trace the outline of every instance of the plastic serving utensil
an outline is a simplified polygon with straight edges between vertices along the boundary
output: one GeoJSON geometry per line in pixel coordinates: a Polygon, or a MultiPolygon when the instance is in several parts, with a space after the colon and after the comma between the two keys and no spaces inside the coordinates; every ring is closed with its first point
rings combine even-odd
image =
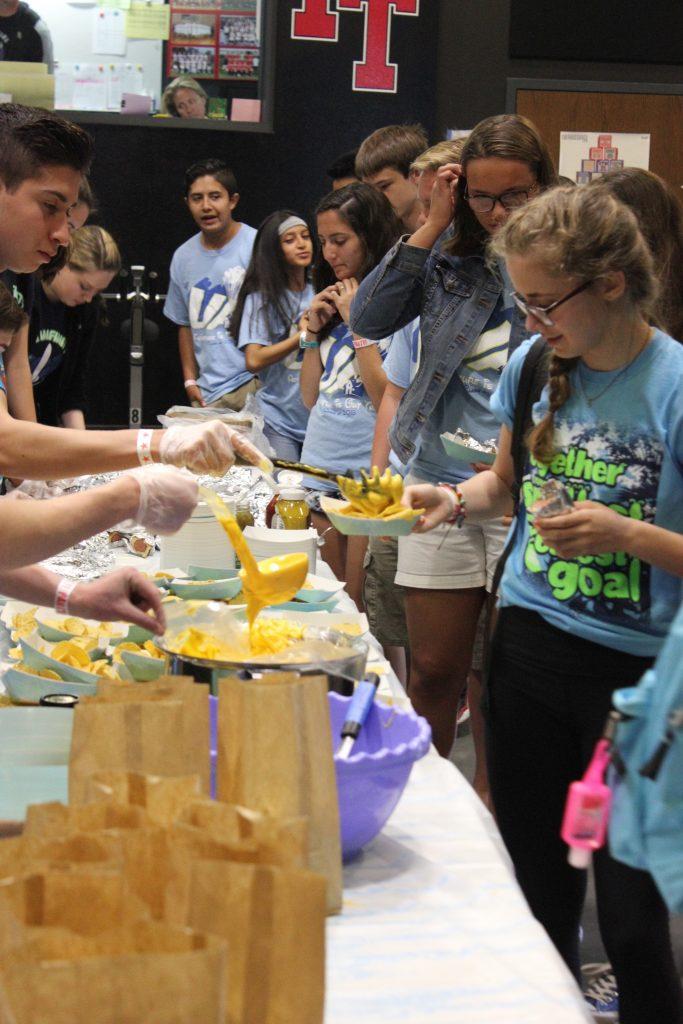
{"type": "Polygon", "coordinates": [[[363,724],[374,701],[380,680],[378,675],[374,673],[369,673],[367,678],[358,683],[348,708],[345,720],[341,730],[342,741],[337,752],[337,757],[341,760],[346,760],[350,755],[363,724]]]}
{"type": "Polygon", "coordinates": [[[200,495],[207,503],[228,536],[242,565],[239,575],[243,583],[243,591],[247,601],[247,615],[250,625],[263,607],[291,600],[304,584],[308,571],[308,557],[304,552],[276,556],[257,562],[247,544],[236,520],[221,497],[209,488],[199,487],[200,495]]]}

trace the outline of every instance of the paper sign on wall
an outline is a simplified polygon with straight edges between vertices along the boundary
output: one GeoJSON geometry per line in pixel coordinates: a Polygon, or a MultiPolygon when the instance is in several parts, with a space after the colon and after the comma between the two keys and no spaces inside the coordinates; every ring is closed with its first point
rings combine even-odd
{"type": "Polygon", "coordinates": [[[127,38],[169,40],[170,16],[170,8],[167,4],[139,2],[139,0],[133,0],[127,18],[127,38]]]}
{"type": "Polygon", "coordinates": [[[125,56],[127,42],[126,35],[126,13],[116,8],[99,7],[93,14],[93,36],[92,53],[98,54],[125,56]]]}
{"type": "Polygon", "coordinates": [[[566,177],[579,184],[585,184],[607,172],[627,167],[649,169],[650,135],[637,133],[595,132],[560,132],[560,145],[559,174],[566,177]]]}

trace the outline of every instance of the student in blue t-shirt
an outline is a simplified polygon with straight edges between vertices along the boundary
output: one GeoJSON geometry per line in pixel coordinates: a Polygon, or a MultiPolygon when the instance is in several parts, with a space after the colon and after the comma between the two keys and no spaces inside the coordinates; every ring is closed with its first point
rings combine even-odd
{"type": "Polygon", "coordinates": [[[231,335],[237,339],[240,350],[244,351],[247,369],[258,375],[261,385],[256,401],[265,422],[264,431],[278,458],[299,462],[309,414],[301,399],[300,376],[303,353],[299,346],[301,332],[306,322],[305,313],[315,293],[306,276],[313,257],[313,244],[308,224],[290,210],[281,210],[269,215],[258,228],[251,260],[241,287],[230,323],[231,335]]]}
{"type": "MultiPolygon", "coordinates": [[[[501,608],[492,648],[487,743],[490,787],[498,823],[527,901],[577,978],[579,925],[585,892],[585,874],[569,866],[559,831],[568,785],[583,773],[610,710],[612,690],[636,683],[660,650],[683,595],[683,348],[648,322],[657,297],[655,266],[632,212],[604,190],[578,188],[552,190],[513,215],[493,240],[494,251],[505,259],[528,330],[540,332],[552,352],[548,384],[534,407],[529,456],[511,550],[501,584],[501,608]],[[575,504],[570,512],[546,519],[537,513],[541,486],[550,479],[566,486],[575,504]]],[[[593,859],[602,938],[616,977],[623,1024],[678,1024],[683,1017],[683,996],[671,950],[667,909],[650,875],[613,860],[605,847],[593,859]]],[[[511,356],[491,405],[502,424],[495,466],[452,489],[425,485],[407,489],[406,503],[427,510],[418,530],[429,529],[459,513],[477,522],[510,511],[513,476],[511,436],[520,372],[531,342],[526,342],[511,356]]]]}
{"type": "MultiPolygon", "coordinates": [[[[352,332],[348,325],[351,301],[363,279],[400,235],[401,226],[387,199],[370,185],[351,184],[329,194],[318,205],[316,217],[321,253],[314,270],[314,286],[318,292],[310,304],[307,327],[300,342],[304,350],[300,387],[304,404],[311,410],[302,452],[302,462],[340,474],[369,469],[376,414],[387,382],[382,365],[392,338],[371,342],[352,332]]],[[[343,536],[333,529],[326,536],[323,556],[338,578],[346,580],[348,593],[361,607],[362,567],[367,538],[343,536]]],[[[313,511],[313,523],[322,534],[330,525],[317,504],[313,511]]],[[[312,477],[309,485],[315,490],[335,490],[312,477]]]]}
{"type": "Polygon", "coordinates": [[[235,176],[223,161],[212,159],[193,164],[185,173],[185,196],[189,211],[200,231],[176,250],[171,261],[169,289],[164,308],[165,315],[177,325],[181,365],[187,398],[193,405],[240,410],[250,394],[256,391],[257,384],[228,329],[228,322],[251,255],[256,232],[252,227],[234,220],[232,214],[240,198],[235,176]]]}

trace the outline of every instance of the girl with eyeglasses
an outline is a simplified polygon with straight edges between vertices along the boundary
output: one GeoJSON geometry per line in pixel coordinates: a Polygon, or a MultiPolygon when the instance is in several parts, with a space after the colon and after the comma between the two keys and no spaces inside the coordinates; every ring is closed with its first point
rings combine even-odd
{"type": "MultiPolygon", "coordinates": [[[[460,164],[448,164],[438,172],[426,223],[387,254],[379,266],[362,283],[352,309],[351,328],[370,338],[386,336],[419,315],[422,347],[419,371],[402,398],[390,432],[392,448],[404,464],[411,461],[419,438],[420,450],[412,463],[408,482],[463,484],[479,467],[474,451],[470,461],[456,462],[445,452],[440,435],[461,428],[479,444],[497,436],[498,426],[489,403],[509,356],[526,336],[523,319],[514,306],[503,264],[486,260],[486,245],[515,209],[557,181],[547,148],[532,123],[515,114],[489,118],[476,126],[464,144],[460,164]]],[[[485,523],[469,523],[460,531],[441,529],[400,539],[396,583],[404,587],[411,660],[408,691],[415,708],[430,721],[436,749],[446,757],[453,744],[458,704],[471,667],[477,625],[508,529],[501,519],[485,523]]],[[[474,788],[486,798],[485,766],[478,762],[474,788]]]]}
{"type": "MultiPolygon", "coordinates": [[[[614,689],[635,684],[656,657],[683,597],[683,348],[649,322],[658,299],[654,262],[632,212],[602,188],[553,189],[513,215],[491,243],[494,254],[504,258],[529,330],[543,336],[552,352],[548,382],[534,408],[527,467],[510,553],[501,582],[501,606],[493,642],[487,721],[489,780],[497,819],[524,894],[570,968],[579,978],[578,937],[587,876],[567,864],[567,849],[559,833],[568,784],[583,773],[606,721],[614,689]],[[540,512],[541,487],[550,480],[565,485],[574,503],[572,511],[546,518],[540,512]]],[[[593,856],[601,935],[618,983],[621,1024],[681,1024],[683,1001],[671,950],[667,911],[650,875],[615,861],[604,848],[593,856]]],[[[491,407],[502,425],[494,467],[461,484],[457,494],[445,487],[419,486],[408,489],[406,503],[427,511],[417,530],[429,530],[459,515],[478,522],[509,512],[514,474],[510,442],[520,375],[532,338],[517,349],[504,371],[491,407]]]]}

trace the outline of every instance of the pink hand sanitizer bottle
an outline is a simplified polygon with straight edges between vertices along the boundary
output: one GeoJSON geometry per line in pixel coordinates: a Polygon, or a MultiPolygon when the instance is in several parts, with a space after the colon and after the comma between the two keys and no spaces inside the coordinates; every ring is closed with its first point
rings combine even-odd
{"type": "Polygon", "coordinates": [[[596,745],[593,756],[582,780],[574,782],[569,787],[561,831],[561,838],[569,845],[568,862],[576,868],[585,869],[590,866],[593,851],[602,847],[605,840],[612,794],[611,789],[604,783],[604,776],[610,760],[610,740],[602,738],[596,745]]]}

